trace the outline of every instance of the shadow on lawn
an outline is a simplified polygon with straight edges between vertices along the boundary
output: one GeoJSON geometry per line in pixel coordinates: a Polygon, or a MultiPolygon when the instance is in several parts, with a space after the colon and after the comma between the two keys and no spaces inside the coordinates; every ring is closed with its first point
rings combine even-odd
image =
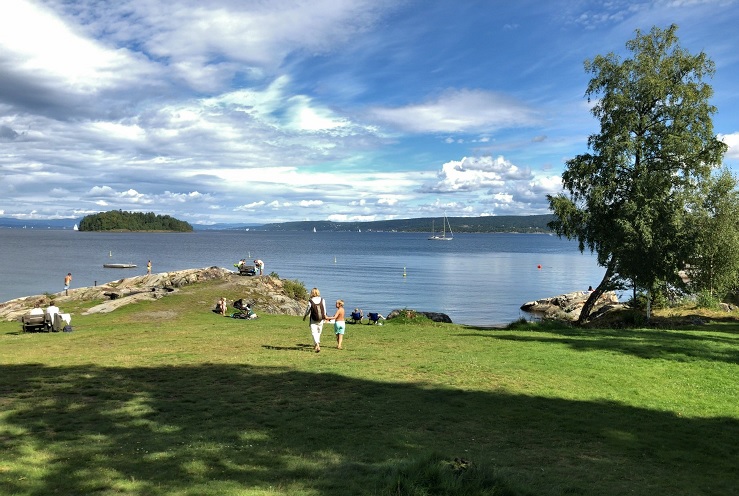
{"type": "Polygon", "coordinates": [[[739,422],[735,419],[683,419],[672,414],[607,403],[584,402],[510,394],[431,389],[422,385],[374,382],[328,374],[317,374],[265,367],[213,365],[119,369],[88,366],[62,368],[28,365],[5,365],[0,380],[0,395],[7,429],[0,437],[0,494],[216,494],[223,489],[266,487],[308,487],[317,494],[379,494],[380,489],[372,486],[383,471],[391,464],[432,452],[501,468],[508,477],[524,482],[533,494],[728,494],[739,486],[736,468],[739,422]],[[26,468],[45,472],[42,480],[26,473],[26,468]],[[38,449],[47,459],[32,455],[38,449]]]}
{"type": "Polygon", "coordinates": [[[526,342],[537,342],[567,345],[577,351],[607,350],[648,359],[658,358],[667,360],[682,361],[697,359],[739,364],[739,340],[734,334],[734,329],[727,332],[719,328],[680,330],[650,329],[599,329],[564,327],[559,329],[549,328],[540,330],[532,329],[532,335],[527,336],[509,333],[504,329],[493,330],[469,326],[464,329],[481,332],[473,334],[462,334],[468,337],[486,337],[503,340],[526,342]]]}

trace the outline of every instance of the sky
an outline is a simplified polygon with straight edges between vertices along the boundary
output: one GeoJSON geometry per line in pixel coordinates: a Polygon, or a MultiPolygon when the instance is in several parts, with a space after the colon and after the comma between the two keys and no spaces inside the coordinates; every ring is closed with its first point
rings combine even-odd
{"type": "Polygon", "coordinates": [[[739,167],[739,0],[655,0],[651,1],[523,0],[5,0],[0,1],[0,216],[27,219],[78,218],[103,211],[120,210],[170,215],[195,225],[327,220],[342,222],[449,216],[531,215],[549,213],[546,195],[560,192],[565,161],[587,151],[587,138],[600,130],[584,94],[590,77],[583,62],[611,52],[627,57],[625,45],[637,32],[676,24],[681,46],[692,53],[705,52],[717,66],[713,79],[714,131],[730,146],[723,163],[737,174],[739,167]]]}

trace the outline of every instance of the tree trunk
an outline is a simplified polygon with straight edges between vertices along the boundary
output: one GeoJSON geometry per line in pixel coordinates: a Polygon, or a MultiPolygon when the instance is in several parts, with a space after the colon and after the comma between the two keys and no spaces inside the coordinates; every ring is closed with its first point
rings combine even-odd
{"type": "Polygon", "coordinates": [[[593,309],[597,301],[609,287],[611,279],[614,273],[613,264],[609,263],[603,278],[600,283],[590,295],[586,301],[582,309],[577,322],[578,326],[588,321],[589,316],[593,309]]]}

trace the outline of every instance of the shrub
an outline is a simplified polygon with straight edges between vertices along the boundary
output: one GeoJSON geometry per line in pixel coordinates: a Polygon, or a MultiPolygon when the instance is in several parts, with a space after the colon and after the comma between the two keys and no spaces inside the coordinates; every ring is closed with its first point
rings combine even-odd
{"type": "Polygon", "coordinates": [[[287,295],[293,299],[298,300],[307,300],[309,296],[307,290],[305,286],[301,281],[297,280],[291,280],[287,279],[283,281],[283,289],[287,295]]]}
{"type": "Polygon", "coordinates": [[[696,304],[699,308],[712,309],[719,309],[720,300],[714,296],[707,290],[701,290],[697,295],[696,300],[696,304]]]}

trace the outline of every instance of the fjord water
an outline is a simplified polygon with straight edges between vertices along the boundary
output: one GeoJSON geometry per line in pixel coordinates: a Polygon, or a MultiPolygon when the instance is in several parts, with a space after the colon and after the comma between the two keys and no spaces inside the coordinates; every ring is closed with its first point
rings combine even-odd
{"type": "MultiPolygon", "coordinates": [[[[590,253],[580,254],[576,243],[545,234],[456,234],[453,241],[430,241],[424,233],[371,232],[317,232],[199,231],[191,233],[96,233],[67,230],[1,229],[0,234],[0,301],[31,295],[62,292],[64,275],[73,273],[72,288],[99,284],[146,273],[146,262],[151,259],[154,273],[215,266],[234,269],[233,264],[242,258],[264,260],[266,274],[276,272],[282,279],[299,279],[307,288],[318,287],[332,309],[336,299],[343,299],[349,312],[356,307],[385,314],[398,307],[447,313],[455,323],[487,326],[507,323],[526,315],[518,308],[527,301],[584,289],[599,282],[604,272],[590,253]],[[131,263],[139,265],[134,269],[103,269],[103,263],[131,263]]],[[[232,301],[240,295],[223,295],[232,301]]]]}

